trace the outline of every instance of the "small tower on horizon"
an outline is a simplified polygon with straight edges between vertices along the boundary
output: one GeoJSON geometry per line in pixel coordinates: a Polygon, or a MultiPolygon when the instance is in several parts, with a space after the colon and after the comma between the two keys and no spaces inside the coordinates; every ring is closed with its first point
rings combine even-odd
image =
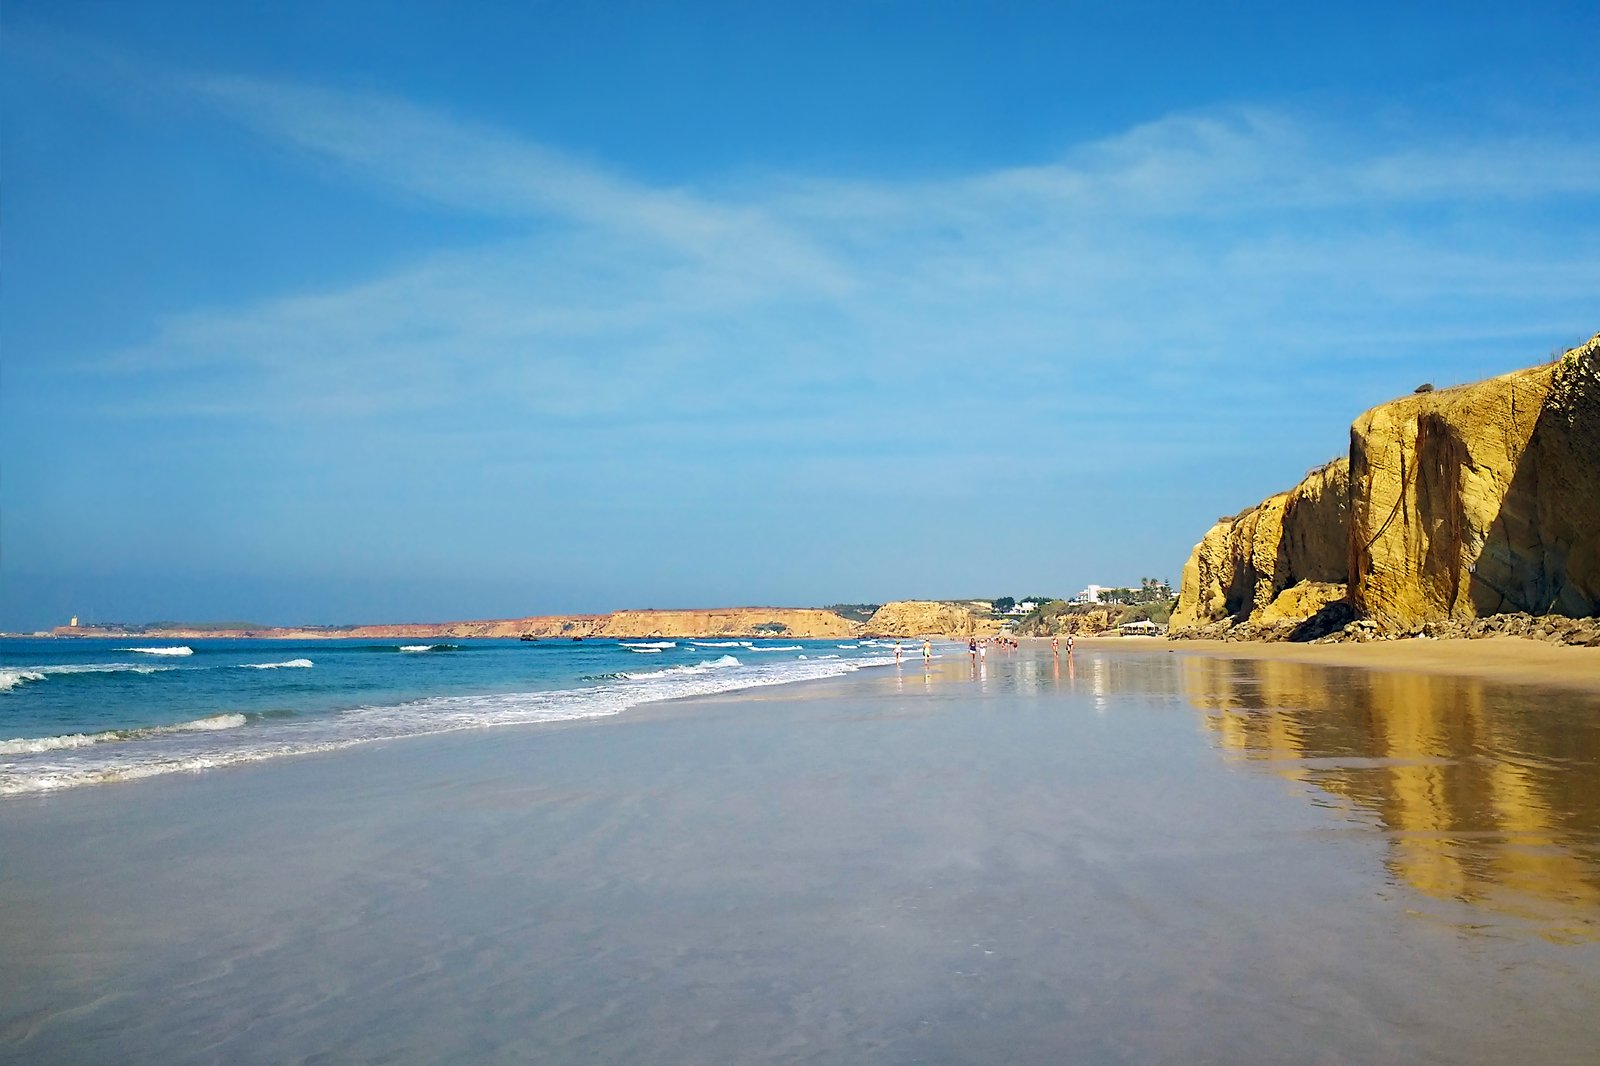
{"type": "Polygon", "coordinates": [[[78,616],[72,616],[69,623],[69,628],[79,628],[79,620],[78,616]]]}

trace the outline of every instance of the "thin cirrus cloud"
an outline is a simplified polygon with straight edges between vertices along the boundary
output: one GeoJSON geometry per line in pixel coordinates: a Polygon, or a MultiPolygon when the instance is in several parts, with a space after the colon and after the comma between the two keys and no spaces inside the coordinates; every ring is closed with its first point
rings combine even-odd
{"type": "Polygon", "coordinates": [[[1026,432],[1030,421],[1119,415],[1136,393],[1166,409],[1197,396],[1233,401],[1325,374],[1352,355],[1494,338],[1514,347],[1560,329],[1591,302],[1600,274],[1590,210],[1600,186],[1600,147],[1584,142],[1383,143],[1259,107],[1173,116],[1065,152],[1057,161],[934,180],[857,180],[770,174],[694,189],[652,188],[512,134],[399,99],[229,77],[196,83],[194,91],[223,117],[367,184],[447,210],[496,218],[503,234],[476,247],[442,249],[361,284],[174,317],[114,364],[163,385],[126,411],[320,420],[456,411],[485,429],[534,415],[558,426],[588,419],[640,426],[674,421],[682,432],[806,434],[848,426],[870,438],[936,437],[941,418],[1009,416],[1026,432]],[[1519,222],[1526,210],[1571,212],[1562,243],[1519,222]],[[225,366],[225,388],[185,372],[204,364],[225,366]],[[1281,367],[1281,381],[1266,386],[1254,376],[1265,366],[1281,367]],[[902,414],[876,406],[883,395],[898,397],[902,414]]]}

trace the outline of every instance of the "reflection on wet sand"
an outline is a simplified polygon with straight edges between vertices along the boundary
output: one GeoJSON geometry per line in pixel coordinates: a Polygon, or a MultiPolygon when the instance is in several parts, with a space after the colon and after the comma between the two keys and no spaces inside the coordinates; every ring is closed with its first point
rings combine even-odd
{"type": "Polygon", "coordinates": [[[1385,831],[1390,841],[1386,863],[1395,879],[1437,900],[1452,900],[1536,923],[1541,934],[1556,940],[1600,940],[1600,699],[1581,694],[1498,685],[1469,678],[1329,668],[1296,663],[1184,657],[1181,671],[1188,699],[1203,710],[1224,751],[1315,787],[1319,799],[1385,831]]]}

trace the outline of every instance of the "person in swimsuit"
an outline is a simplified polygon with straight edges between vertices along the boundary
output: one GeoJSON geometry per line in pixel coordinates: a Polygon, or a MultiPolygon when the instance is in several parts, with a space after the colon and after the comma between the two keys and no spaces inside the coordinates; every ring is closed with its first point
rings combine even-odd
{"type": "Polygon", "coordinates": [[[925,664],[931,662],[931,640],[925,637],[923,644],[923,656],[925,664]]]}

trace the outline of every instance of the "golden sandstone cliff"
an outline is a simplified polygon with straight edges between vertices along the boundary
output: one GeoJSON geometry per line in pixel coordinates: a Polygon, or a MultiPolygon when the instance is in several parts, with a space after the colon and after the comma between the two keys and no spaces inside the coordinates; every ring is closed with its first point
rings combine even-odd
{"type": "Polygon", "coordinates": [[[746,637],[851,637],[861,632],[861,625],[827,609],[746,607],[703,610],[627,610],[607,614],[538,616],[510,619],[433,623],[413,623],[320,627],[275,627],[228,629],[166,625],[151,627],[58,627],[53,633],[64,636],[140,636],[178,639],[245,637],[280,639],[353,639],[514,638],[526,635],[539,638],[746,637]]]}
{"type": "Polygon", "coordinates": [[[998,633],[1001,623],[990,616],[990,603],[978,601],[901,601],[882,605],[864,625],[863,632],[868,635],[901,638],[935,634],[960,637],[998,633]]]}
{"type": "Polygon", "coordinates": [[[1600,341],[1600,335],[1549,364],[1458,387],[1417,393],[1366,411],[1352,426],[1349,456],[1311,473],[1300,485],[1214,526],[1197,545],[1184,569],[1173,631],[1240,629],[1243,634],[1311,639],[1359,617],[1369,629],[1397,632],[1509,613],[1586,617],[1600,614],[1600,341]]]}
{"type": "Polygon", "coordinates": [[[1310,617],[1328,603],[1345,598],[1348,574],[1349,462],[1341,458],[1311,472],[1299,485],[1233,517],[1219,520],[1195,548],[1183,570],[1178,604],[1170,623],[1173,629],[1188,628],[1227,618],[1260,626],[1310,617]]]}

